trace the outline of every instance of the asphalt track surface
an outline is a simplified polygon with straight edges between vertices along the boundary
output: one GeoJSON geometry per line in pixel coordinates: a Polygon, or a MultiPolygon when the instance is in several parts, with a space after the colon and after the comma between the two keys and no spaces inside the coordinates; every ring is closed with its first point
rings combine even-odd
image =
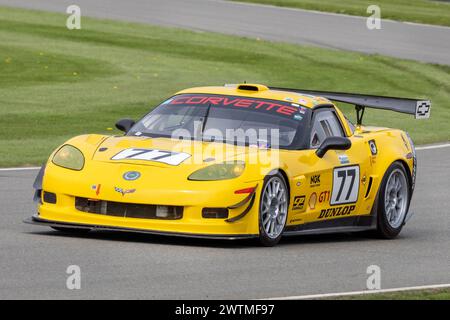
{"type": "MultiPolygon", "coordinates": [[[[450,177],[450,148],[418,150],[419,169],[416,189],[411,208],[415,214],[397,239],[389,241],[372,239],[357,235],[344,234],[321,236],[303,236],[286,238],[275,248],[263,248],[250,241],[215,241],[105,232],[96,232],[83,236],[65,235],[47,228],[22,224],[22,220],[35,212],[35,206],[32,200],[32,183],[38,170],[0,171],[0,299],[15,298],[97,299],[102,298],[235,299],[281,297],[323,293],[366,290],[367,266],[376,265],[381,267],[382,289],[389,288],[450,283],[450,233],[449,229],[450,199],[448,192],[450,177]],[[78,265],[81,269],[81,290],[66,289],[66,270],[69,265],[78,265]]],[[[368,33],[363,19],[359,18],[313,13],[303,11],[202,0],[150,1],[139,0],[127,1],[98,1],[78,0],[84,15],[183,27],[199,30],[208,30],[268,39],[379,53],[424,61],[450,64],[449,28],[431,27],[384,21],[382,30],[368,33]]],[[[63,12],[70,1],[57,1],[43,0],[29,2],[21,0],[0,0],[0,4],[63,12]]]]}
{"type": "Polygon", "coordinates": [[[22,220],[34,213],[35,207],[32,201],[32,182],[38,170],[18,171],[0,171],[0,299],[17,298],[96,299],[100,298],[173,299],[236,299],[281,297],[323,293],[366,290],[367,266],[378,265],[381,269],[381,285],[383,289],[399,287],[450,283],[450,198],[448,194],[448,184],[450,180],[450,147],[418,151],[418,172],[417,185],[411,207],[414,215],[396,240],[379,240],[353,234],[342,234],[322,236],[300,236],[283,239],[278,246],[271,248],[260,247],[253,241],[216,241],[144,235],[127,233],[95,232],[82,236],[64,235],[49,228],[23,224],[22,220]],[[66,286],[66,270],[69,265],[78,265],[81,269],[81,290],[68,290],[66,286]]]}
{"type": "Polygon", "coordinates": [[[450,65],[450,28],[446,27],[420,25],[383,20],[380,30],[369,30],[366,25],[367,18],[314,12],[295,9],[237,3],[219,0],[87,0],[0,0],[0,5],[6,5],[65,13],[67,6],[74,4],[80,5],[82,15],[87,16],[186,28],[202,31],[210,31],[256,38],[341,49],[380,54],[428,62],[450,65]]]}

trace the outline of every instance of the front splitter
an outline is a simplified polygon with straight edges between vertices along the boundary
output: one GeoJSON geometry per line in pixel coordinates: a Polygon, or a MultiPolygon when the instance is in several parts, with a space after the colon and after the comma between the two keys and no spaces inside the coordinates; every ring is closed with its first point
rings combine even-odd
{"type": "Polygon", "coordinates": [[[88,229],[102,231],[108,231],[129,232],[145,234],[168,236],[184,237],[189,238],[212,239],[238,240],[239,239],[250,239],[257,238],[259,235],[245,234],[230,235],[218,234],[194,234],[188,233],[168,232],[153,230],[139,229],[118,227],[99,225],[95,225],[72,223],[68,223],[43,219],[36,216],[31,217],[26,219],[22,222],[29,224],[52,227],[71,228],[88,229]]]}

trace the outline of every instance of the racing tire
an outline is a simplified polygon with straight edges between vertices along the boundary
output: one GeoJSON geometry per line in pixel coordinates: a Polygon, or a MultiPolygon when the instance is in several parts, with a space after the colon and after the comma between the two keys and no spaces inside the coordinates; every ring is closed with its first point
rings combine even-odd
{"type": "Polygon", "coordinates": [[[280,240],[286,224],[289,204],[289,194],[286,182],[284,178],[281,174],[278,173],[266,176],[263,184],[260,198],[259,215],[259,239],[261,244],[268,247],[275,246],[280,240]]]}
{"type": "Polygon", "coordinates": [[[53,225],[51,228],[57,231],[65,233],[76,234],[85,234],[91,231],[91,229],[77,228],[58,227],[53,227],[53,225]]]}
{"type": "Polygon", "coordinates": [[[411,196],[411,187],[410,180],[404,167],[401,163],[397,161],[391,164],[384,176],[380,187],[377,205],[377,225],[376,234],[379,238],[388,239],[393,239],[399,234],[403,227],[409,208],[411,196]]]}

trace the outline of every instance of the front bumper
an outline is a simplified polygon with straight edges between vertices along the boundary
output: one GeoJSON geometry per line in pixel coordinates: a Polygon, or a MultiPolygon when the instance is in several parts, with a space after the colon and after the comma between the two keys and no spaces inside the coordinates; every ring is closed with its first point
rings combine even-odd
{"type": "Polygon", "coordinates": [[[38,205],[38,209],[33,221],[74,225],[81,225],[96,229],[100,228],[109,228],[121,230],[139,230],[143,232],[162,234],[177,234],[204,237],[238,237],[259,234],[258,212],[259,202],[259,189],[260,181],[246,181],[242,179],[234,179],[227,181],[200,182],[182,181],[178,179],[170,179],[170,175],[152,167],[140,167],[128,165],[91,164],[91,169],[86,168],[81,173],[57,167],[49,163],[38,177],[41,183],[35,184],[38,205]],[[76,197],[98,200],[140,205],[179,206],[183,207],[183,216],[179,219],[153,219],[118,216],[81,211],[76,205],[76,197]],[[202,216],[202,208],[228,208],[228,219],[216,218],[206,218],[202,216]],[[123,172],[131,170],[139,170],[143,177],[137,181],[125,181],[122,177],[123,172]],[[257,186],[252,195],[244,194],[235,194],[234,190],[257,186]],[[114,191],[116,186],[126,189],[135,189],[135,192],[124,195],[114,191]],[[45,202],[45,192],[54,193],[55,203],[45,202]],[[101,184],[101,189],[91,188],[101,184]],[[153,178],[144,179],[145,175],[153,178]]]}
{"type": "Polygon", "coordinates": [[[227,234],[198,234],[175,232],[166,232],[154,230],[142,229],[97,225],[86,224],[78,223],[70,223],[54,221],[39,218],[38,216],[32,216],[32,217],[25,219],[24,223],[36,225],[53,227],[70,228],[89,229],[103,231],[112,231],[127,232],[148,234],[155,235],[173,236],[195,238],[218,239],[234,240],[243,239],[250,239],[255,238],[259,235],[249,234],[235,234],[231,235],[227,234]]]}

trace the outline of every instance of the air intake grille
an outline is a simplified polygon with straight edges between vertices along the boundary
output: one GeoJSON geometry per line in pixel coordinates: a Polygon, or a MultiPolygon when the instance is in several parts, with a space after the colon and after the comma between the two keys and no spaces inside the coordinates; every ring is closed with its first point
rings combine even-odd
{"type": "Polygon", "coordinates": [[[78,197],[75,197],[75,206],[77,210],[89,213],[131,218],[152,219],[161,219],[170,220],[181,219],[183,215],[183,206],[168,206],[152,205],[138,204],[114,202],[110,201],[96,200],[78,197]]]}

